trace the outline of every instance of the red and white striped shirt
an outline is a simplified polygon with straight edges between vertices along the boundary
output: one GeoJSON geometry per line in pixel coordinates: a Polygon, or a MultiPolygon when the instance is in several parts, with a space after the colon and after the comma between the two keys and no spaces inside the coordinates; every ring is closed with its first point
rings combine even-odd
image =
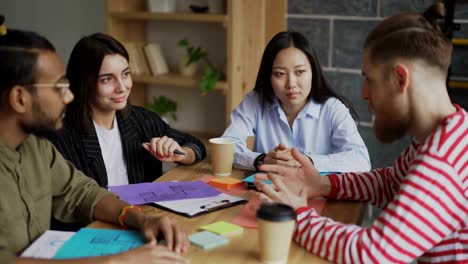
{"type": "Polygon", "coordinates": [[[416,260],[421,263],[468,263],[468,122],[467,113],[457,105],[457,112],[447,117],[432,135],[422,144],[413,143],[401,154],[392,167],[374,170],[368,173],[348,173],[340,175],[330,175],[332,189],[329,198],[358,200],[368,202],[383,209],[381,215],[367,228],[339,223],[318,215],[312,208],[301,208],[297,210],[297,228],[294,236],[296,241],[312,253],[337,263],[406,263],[416,260]]]}

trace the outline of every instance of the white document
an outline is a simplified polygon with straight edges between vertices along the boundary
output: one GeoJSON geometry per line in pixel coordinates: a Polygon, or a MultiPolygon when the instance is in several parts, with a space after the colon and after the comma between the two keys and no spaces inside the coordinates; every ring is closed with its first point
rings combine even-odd
{"type": "Polygon", "coordinates": [[[48,230],[44,233],[29,246],[21,255],[21,257],[41,258],[45,259],[49,259],[53,258],[56,253],[62,245],[77,232],[62,231],[48,230]]]}
{"type": "Polygon", "coordinates": [[[156,205],[187,216],[190,217],[206,213],[228,207],[238,204],[246,202],[246,200],[240,197],[233,196],[222,193],[216,196],[205,198],[190,199],[170,201],[159,202],[155,202],[156,205]]]}

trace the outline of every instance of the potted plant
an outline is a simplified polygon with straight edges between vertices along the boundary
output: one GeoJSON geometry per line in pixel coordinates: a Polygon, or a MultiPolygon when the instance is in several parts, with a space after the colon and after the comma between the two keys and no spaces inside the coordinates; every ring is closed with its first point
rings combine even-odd
{"type": "Polygon", "coordinates": [[[207,58],[209,52],[202,50],[200,46],[196,47],[192,46],[186,37],[178,42],[178,45],[185,48],[187,53],[186,56],[182,57],[181,61],[179,62],[179,66],[181,74],[185,76],[193,76],[196,71],[198,62],[201,60],[205,61],[207,65],[202,78],[200,82],[200,90],[203,95],[207,94],[213,90],[216,84],[216,82],[220,80],[222,76],[221,70],[214,67],[212,63],[207,58]]]}
{"type": "Polygon", "coordinates": [[[177,109],[177,102],[163,95],[161,95],[157,97],[153,97],[151,102],[146,105],[146,109],[147,109],[156,113],[167,123],[169,123],[168,117],[172,118],[172,120],[176,121],[177,119],[176,113],[177,109]]]}
{"type": "Polygon", "coordinates": [[[199,61],[207,56],[208,54],[207,52],[202,50],[200,46],[196,47],[190,45],[186,37],[178,42],[178,45],[186,49],[186,55],[181,58],[179,62],[179,68],[182,75],[187,76],[192,76],[195,74],[198,64],[199,61]]]}

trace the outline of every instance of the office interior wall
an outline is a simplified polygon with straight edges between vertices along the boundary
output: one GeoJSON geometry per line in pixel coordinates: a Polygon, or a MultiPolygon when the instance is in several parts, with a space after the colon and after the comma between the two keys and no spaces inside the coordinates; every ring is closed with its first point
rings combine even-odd
{"type": "Polygon", "coordinates": [[[6,15],[6,23],[8,27],[35,31],[47,37],[55,46],[62,59],[67,62],[72,48],[77,41],[86,34],[105,31],[105,2],[93,0],[81,0],[77,1],[67,0],[42,0],[38,1],[32,0],[2,0],[0,3],[0,14],[6,15]]]}
{"type": "MultiPolygon", "coordinates": [[[[405,10],[422,11],[435,1],[425,0],[342,0],[338,1],[304,0],[288,0],[288,28],[302,32],[308,37],[318,54],[319,59],[335,89],[351,99],[360,117],[361,124],[359,128],[369,150],[373,167],[379,167],[389,165],[411,139],[407,137],[390,145],[382,145],[376,140],[371,127],[372,117],[367,108],[367,104],[359,97],[362,81],[360,67],[362,43],[369,30],[386,16],[405,10]]],[[[2,0],[0,4],[0,13],[5,15],[8,27],[34,30],[46,36],[53,42],[62,58],[67,61],[72,48],[79,38],[87,34],[106,30],[105,1],[85,0],[76,1],[66,0],[2,0]]],[[[163,94],[177,98],[180,102],[179,120],[175,125],[185,129],[221,133],[224,127],[222,121],[224,98],[217,91],[206,97],[199,97],[197,90],[185,91],[168,87],[152,89],[151,95],[163,94]]],[[[468,48],[456,47],[453,56],[453,75],[468,77],[468,48]]],[[[456,6],[455,21],[461,24],[461,30],[455,33],[455,36],[468,38],[468,4],[456,6]]],[[[453,101],[468,109],[468,90],[450,90],[453,101]]],[[[191,37],[201,43],[197,33],[191,37]]],[[[210,45],[226,45],[223,43],[211,42],[210,45]]],[[[170,36],[169,39],[177,40],[179,36],[170,36]]],[[[217,50],[217,60],[223,62],[217,50]]],[[[163,34],[171,34],[169,29],[163,34]]],[[[153,40],[158,40],[156,34],[153,40]]]]}
{"type": "MultiPolygon", "coordinates": [[[[415,11],[422,12],[436,1],[434,0],[331,0],[327,1],[317,0],[288,0],[288,28],[305,34],[316,51],[321,64],[334,89],[350,99],[359,115],[359,130],[369,150],[373,168],[391,165],[395,159],[411,140],[409,136],[389,145],[383,145],[377,141],[372,130],[372,117],[367,108],[367,102],[360,98],[362,81],[361,72],[361,59],[363,43],[367,35],[374,26],[385,17],[403,11],[415,11]]],[[[454,47],[452,70],[454,76],[468,77],[468,47],[454,47]]],[[[455,33],[455,37],[461,37],[468,38],[468,4],[456,5],[455,19],[461,26],[461,30],[455,33]]],[[[452,100],[466,108],[468,107],[468,89],[450,89],[452,100]]]]}

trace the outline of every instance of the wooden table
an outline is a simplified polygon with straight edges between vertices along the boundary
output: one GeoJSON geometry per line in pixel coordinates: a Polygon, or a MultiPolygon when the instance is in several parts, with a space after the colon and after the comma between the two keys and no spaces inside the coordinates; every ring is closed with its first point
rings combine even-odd
{"type": "MultiPolygon", "coordinates": [[[[231,237],[228,245],[210,250],[204,250],[194,246],[191,247],[187,255],[193,264],[202,263],[221,263],[225,264],[234,263],[259,263],[258,230],[245,228],[243,234],[231,237]]],[[[187,218],[149,206],[143,206],[144,210],[156,215],[169,215],[177,220],[188,234],[199,232],[198,227],[222,220],[230,222],[237,216],[242,205],[239,205],[210,213],[193,218],[187,218]]],[[[344,223],[360,224],[365,207],[362,203],[346,201],[327,201],[322,213],[322,215],[344,223]]],[[[199,179],[204,176],[211,174],[211,167],[206,161],[192,166],[179,166],[171,170],[158,179],[158,181],[170,181],[174,180],[183,181],[189,181],[199,179]]],[[[329,262],[308,252],[296,243],[292,241],[288,263],[329,263],[329,262]]],[[[89,225],[89,227],[102,228],[118,228],[117,226],[110,224],[97,221],[89,225]]],[[[243,179],[245,171],[233,169],[231,177],[243,179]]],[[[246,198],[250,197],[250,193],[245,193],[246,198]]]]}

